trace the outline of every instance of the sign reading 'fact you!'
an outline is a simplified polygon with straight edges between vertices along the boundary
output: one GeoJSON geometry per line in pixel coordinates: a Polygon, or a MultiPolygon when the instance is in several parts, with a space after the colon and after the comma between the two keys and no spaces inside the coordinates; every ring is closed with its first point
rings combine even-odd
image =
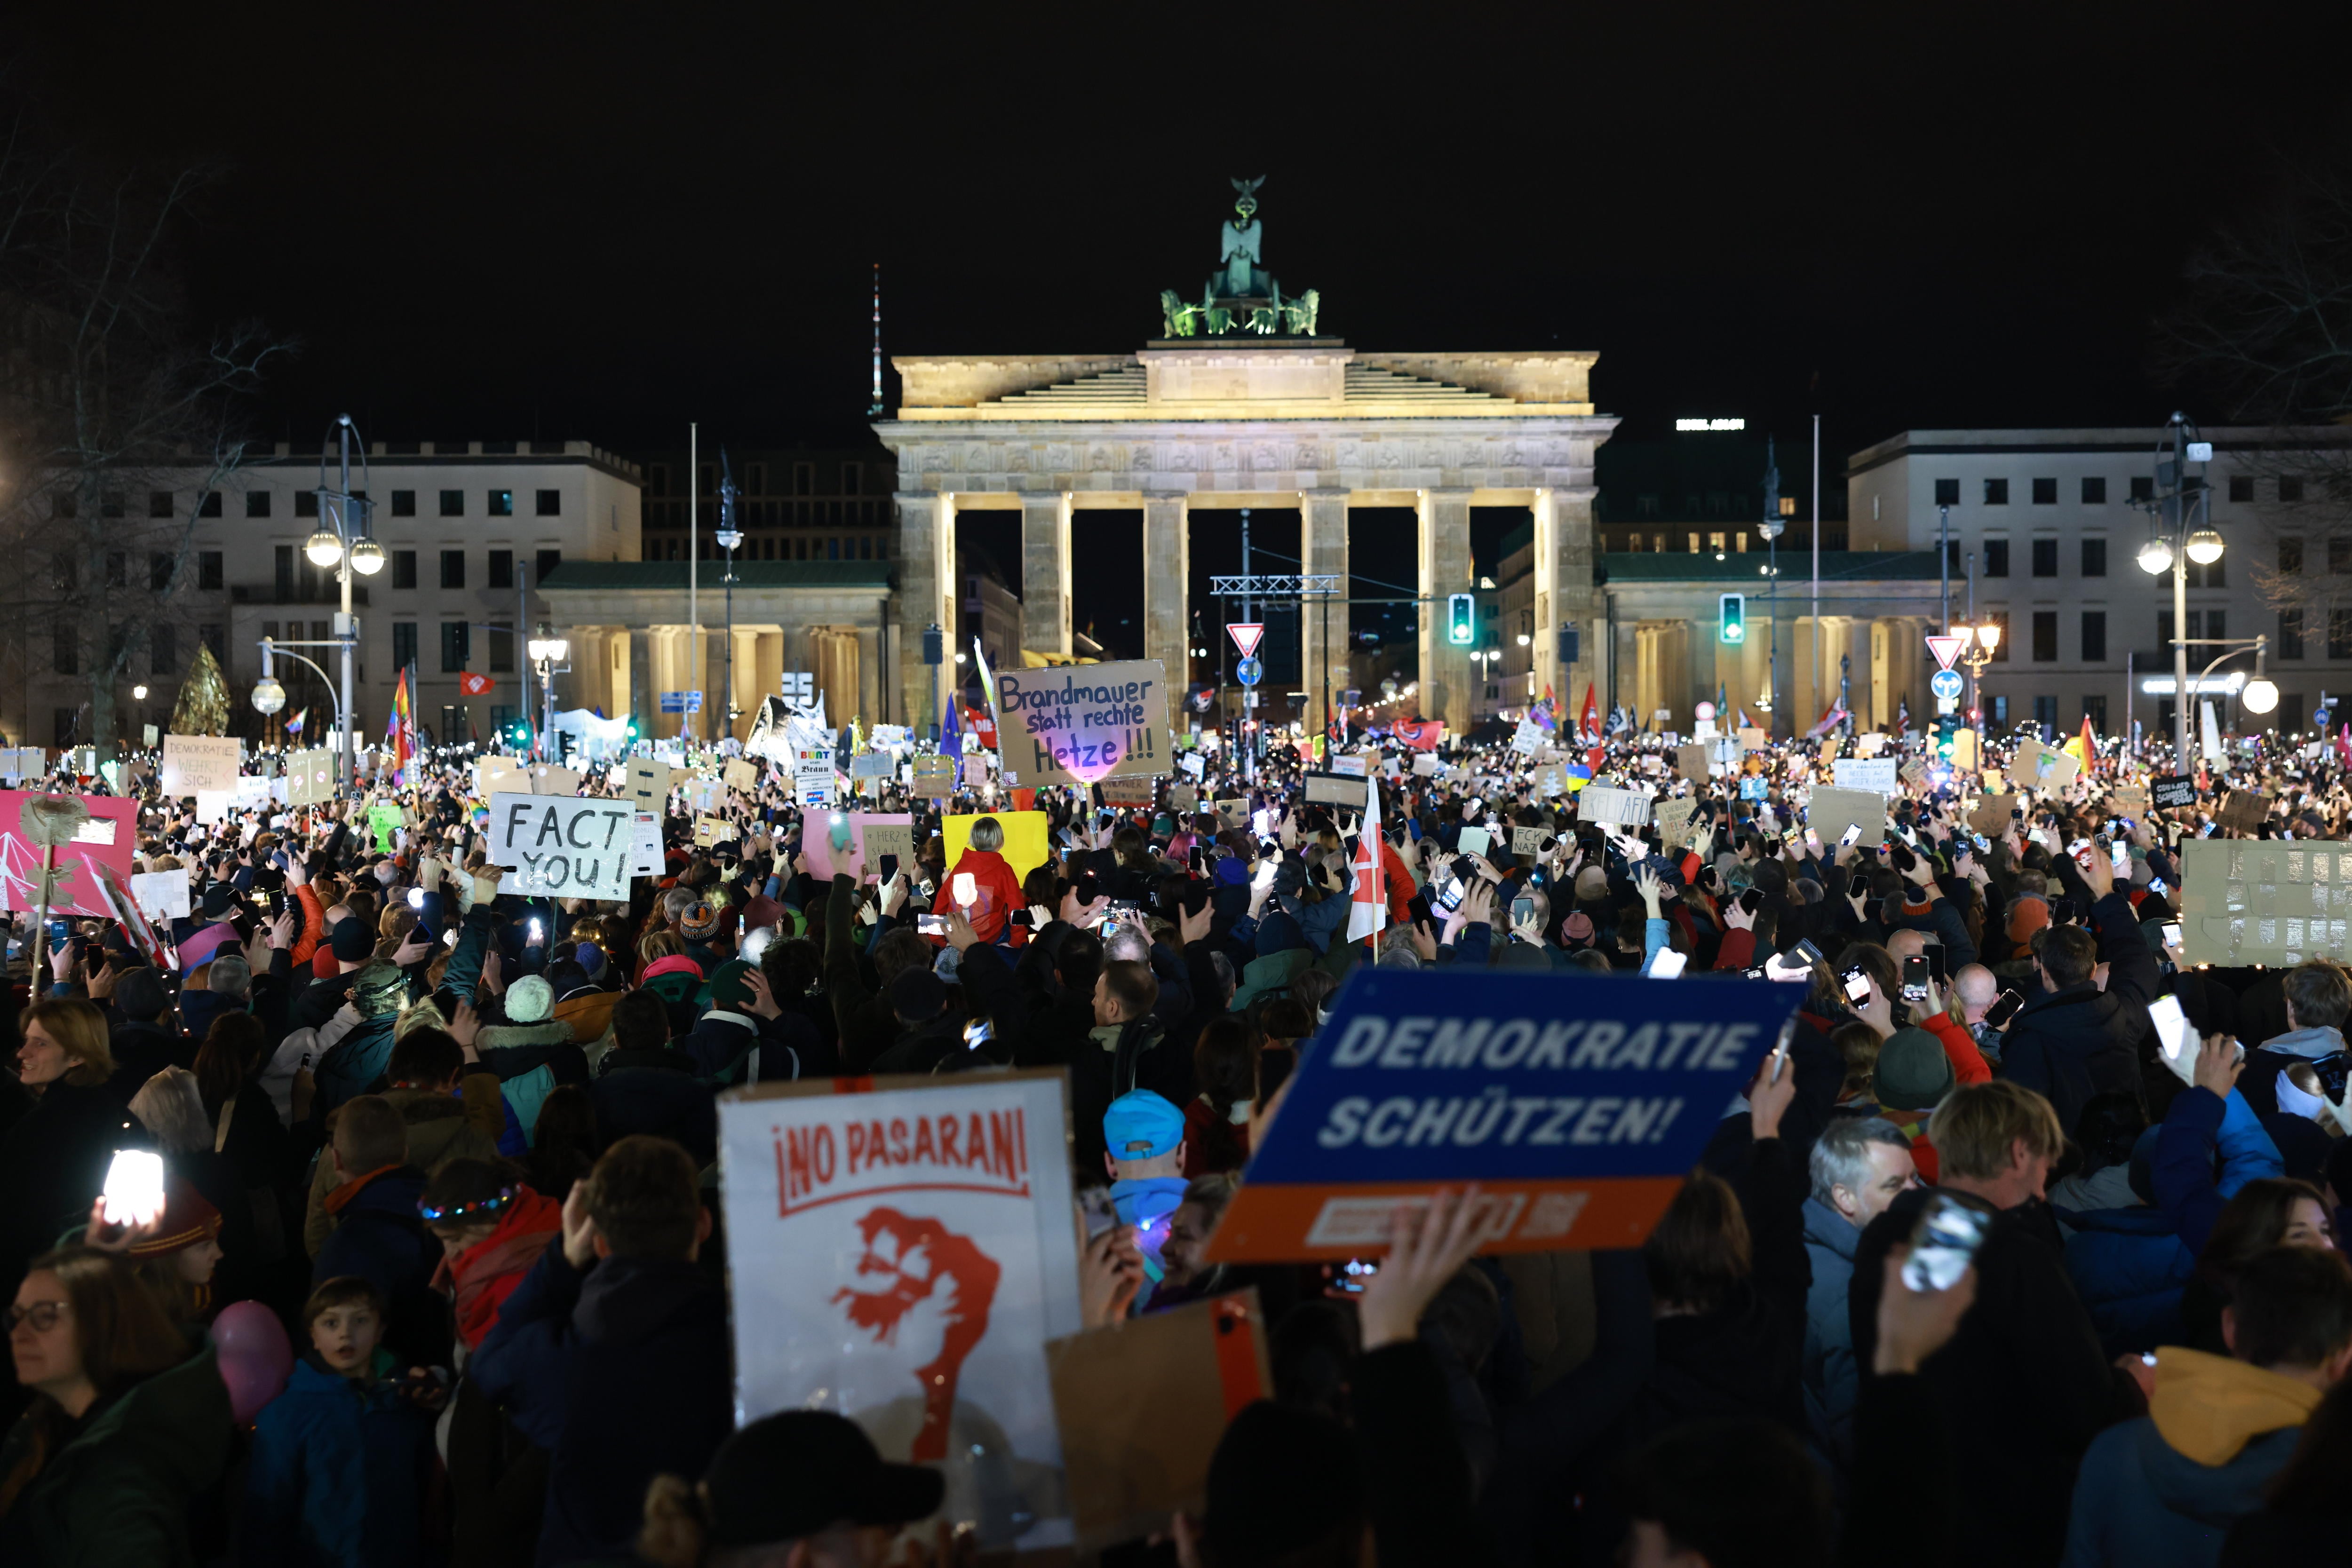
{"type": "Polygon", "coordinates": [[[1339,996],[1208,1246],[1209,1260],[1290,1261],[1355,1258],[1387,1242],[1396,1208],[1426,1202],[1435,1189],[1477,1184],[1483,1252],[1637,1247],[1662,1215],[1720,1119],[1788,1024],[1799,998],[1770,982],[1731,980],[1702,986],[1611,977],[1358,969],[1339,996]]]}
{"type": "Polygon", "coordinates": [[[1170,771],[1166,683],[1161,661],[1146,660],[1047,669],[1002,671],[995,677],[1000,750],[1007,786],[1093,785],[1107,778],[1159,775],[1170,771]]]}
{"type": "Polygon", "coordinates": [[[534,897],[570,897],[627,900],[633,868],[637,806],[635,800],[499,792],[490,796],[489,860],[506,870],[499,892],[534,897]]]}

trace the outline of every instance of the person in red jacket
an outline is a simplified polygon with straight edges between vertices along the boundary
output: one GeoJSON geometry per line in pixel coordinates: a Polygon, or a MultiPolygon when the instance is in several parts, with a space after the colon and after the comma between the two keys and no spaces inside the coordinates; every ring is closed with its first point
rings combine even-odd
{"type": "Polygon", "coordinates": [[[487,1160],[463,1156],[446,1161],[432,1173],[419,1197],[419,1215],[442,1244],[444,1254],[432,1285],[452,1298],[458,1334],[469,1351],[477,1348],[498,1321],[499,1310],[561,1229],[561,1207],[523,1182],[511,1169],[487,1160]]]}
{"type": "MultiPolygon", "coordinates": [[[[1011,914],[1024,907],[1020,881],[1002,854],[1004,830],[993,816],[983,816],[972,824],[967,848],[938,888],[933,914],[961,913],[982,942],[1006,941],[1017,946],[1025,939],[1024,928],[1009,925],[1011,914]],[[971,894],[969,901],[959,898],[960,887],[971,894]]],[[[943,938],[933,937],[934,945],[942,944],[943,938]]]]}

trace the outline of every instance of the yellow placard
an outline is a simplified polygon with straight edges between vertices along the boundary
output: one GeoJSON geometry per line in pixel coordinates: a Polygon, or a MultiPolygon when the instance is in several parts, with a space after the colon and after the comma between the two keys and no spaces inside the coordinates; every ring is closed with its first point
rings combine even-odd
{"type": "Polygon", "coordinates": [[[984,815],[992,817],[1003,830],[1003,843],[1001,852],[1017,880],[1025,880],[1029,872],[1046,863],[1049,857],[1048,815],[1041,811],[1003,811],[944,817],[941,823],[948,869],[951,873],[969,844],[971,828],[984,815]]]}

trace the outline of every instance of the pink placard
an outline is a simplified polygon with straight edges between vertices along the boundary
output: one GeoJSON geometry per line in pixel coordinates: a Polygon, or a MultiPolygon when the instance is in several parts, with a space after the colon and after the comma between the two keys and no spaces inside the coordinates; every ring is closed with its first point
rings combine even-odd
{"type": "MultiPolygon", "coordinates": [[[[139,807],[134,800],[108,796],[78,796],[90,815],[78,841],[57,848],[60,896],[51,908],[59,915],[112,917],[94,873],[82,868],[85,862],[106,864],[127,883],[133,871],[139,807]]],[[[29,842],[22,827],[22,812],[26,803],[44,797],[36,791],[0,791],[0,907],[14,912],[37,909],[44,851],[29,842]]]]}
{"type": "MultiPolygon", "coordinates": [[[[829,812],[818,811],[807,815],[803,845],[812,875],[828,883],[835,873],[829,812]]],[[[912,831],[913,819],[910,813],[847,813],[850,844],[843,858],[865,857],[865,835],[868,825],[898,826],[912,831]]],[[[877,874],[878,867],[870,864],[866,867],[867,876],[877,874]]]]}

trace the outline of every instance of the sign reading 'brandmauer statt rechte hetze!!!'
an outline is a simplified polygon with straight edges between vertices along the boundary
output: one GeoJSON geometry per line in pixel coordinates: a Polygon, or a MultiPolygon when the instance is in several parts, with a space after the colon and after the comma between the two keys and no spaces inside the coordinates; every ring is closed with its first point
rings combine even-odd
{"type": "Polygon", "coordinates": [[[1481,1192],[1483,1251],[1638,1247],[1664,1209],[1720,1120],[1787,1025],[1802,989],[1759,980],[1697,984],[1601,977],[1359,969],[1338,998],[1209,1244],[1210,1260],[1290,1261],[1368,1256],[1384,1246],[1398,1207],[1425,1202],[1433,1190],[1475,1183],[1481,1192]]]}
{"type": "Polygon", "coordinates": [[[1107,778],[1159,775],[1169,771],[1168,710],[1163,664],[1155,659],[1050,669],[1007,671],[996,674],[997,713],[1005,783],[1017,786],[1092,785],[1107,778]]]}

